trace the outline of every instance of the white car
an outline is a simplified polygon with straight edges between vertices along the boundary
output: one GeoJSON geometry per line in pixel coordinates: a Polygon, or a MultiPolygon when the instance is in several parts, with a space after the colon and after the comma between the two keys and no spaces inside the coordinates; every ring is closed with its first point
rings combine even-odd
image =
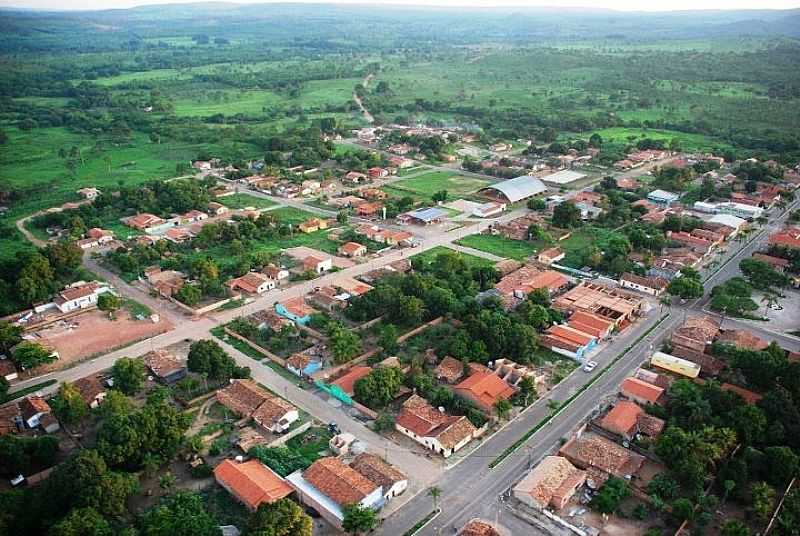
{"type": "Polygon", "coordinates": [[[584,364],[583,370],[586,372],[591,372],[596,368],[597,364],[597,362],[593,361],[589,361],[584,364]]]}

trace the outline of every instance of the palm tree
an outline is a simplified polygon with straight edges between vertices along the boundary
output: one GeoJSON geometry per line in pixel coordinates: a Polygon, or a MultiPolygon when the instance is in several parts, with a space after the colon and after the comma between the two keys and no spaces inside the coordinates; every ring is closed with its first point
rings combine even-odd
{"type": "Polygon", "coordinates": [[[438,510],[438,500],[441,495],[441,489],[436,486],[431,486],[428,490],[427,494],[432,497],[435,511],[438,510]]]}
{"type": "Polygon", "coordinates": [[[766,291],[761,299],[761,303],[765,304],[765,309],[764,316],[766,316],[767,310],[777,304],[779,300],[779,296],[773,291],[766,291]]]}

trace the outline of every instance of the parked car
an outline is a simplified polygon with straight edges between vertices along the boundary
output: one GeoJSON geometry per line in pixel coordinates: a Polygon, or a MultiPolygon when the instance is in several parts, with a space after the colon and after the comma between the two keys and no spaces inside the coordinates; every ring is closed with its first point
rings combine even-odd
{"type": "Polygon", "coordinates": [[[590,372],[594,370],[598,364],[594,361],[589,361],[584,364],[583,370],[586,372],[590,372]]]}

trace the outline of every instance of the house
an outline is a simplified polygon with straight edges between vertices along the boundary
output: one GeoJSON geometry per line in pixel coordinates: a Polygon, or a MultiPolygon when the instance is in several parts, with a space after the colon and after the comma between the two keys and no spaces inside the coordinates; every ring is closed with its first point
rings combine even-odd
{"type": "Polygon", "coordinates": [[[316,372],[321,369],[323,364],[320,360],[305,353],[294,353],[286,361],[286,368],[293,373],[301,377],[311,377],[316,372]]]}
{"type": "Polygon", "coordinates": [[[554,308],[562,312],[571,314],[577,311],[589,312],[601,318],[612,321],[617,329],[623,329],[629,324],[633,322],[638,315],[647,310],[648,305],[645,299],[640,296],[595,282],[584,282],[579,285],[560,295],[553,300],[552,304],[554,308]]]}
{"type": "Polygon", "coordinates": [[[355,242],[348,242],[338,247],[337,252],[344,257],[360,257],[366,254],[367,250],[366,246],[355,242]]]}
{"type": "Polygon", "coordinates": [[[681,195],[670,192],[663,190],[658,189],[651,192],[647,195],[647,199],[651,202],[659,206],[665,207],[669,207],[679,199],[681,195]]]}
{"type": "Polygon", "coordinates": [[[79,393],[86,404],[91,408],[99,407],[105,399],[107,392],[100,378],[96,376],[88,376],[74,381],[73,385],[79,393]]]}
{"type": "Polygon", "coordinates": [[[32,429],[39,426],[41,418],[45,415],[51,414],[51,408],[45,399],[39,396],[30,396],[19,401],[18,406],[24,422],[27,427],[32,429]]]}
{"type": "Polygon", "coordinates": [[[471,401],[484,411],[491,414],[495,411],[495,405],[501,400],[507,400],[517,393],[515,389],[493,373],[489,372],[475,372],[460,383],[453,387],[453,392],[457,395],[471,401]]]}
{"type": "Polygon", "coordinates": [[[293,326],[292,321],[279,315],[274,310],[260,310],[252,314],[248,317],[252,324],[256,326],[259,329],[268,329],[275,333],[279,333],[283,331],[284,328],[293,326]]]}
{"type": "Polygon", "coordinates": [[[250,272],[242,276],[229,280],[226,284],[232,292],[238,290],[242,290],[250,294],[262,294],[276,287],[276,282],[264,274],[257,272],[250,272]]]}
{"type": "Polygon", "coordinates": [[[494,288],[503,295],[515,298],[521,300],[535,290],[542,289],[546,289],[551,296],[558,293],[569,285],[569,280],[562,274],[553,270],[543,270],[531,265],[526,265],[516,271],[509,274],[496,283],[494,288]]]}
{"type": "Polygon", "coordinates": [[[703,256],[709,253],[715,247],[715,243],[710,240],[696,236],[692,234],[682,231],[681,232],[667,231],[666,235],[668,239],[694,251],[703,256]]]}
{"type": "Polygon", "coordinates": [[[619,189],[624,190],[630,191],[637,190],[641,185],[641,183],[635,179],[626,177],[616,178],[616,184],[619,189]]]}
{"type": "Polygon", "coordinates": [[[335,386],[351,398],[354,394],[354,384],[360,379],[368,375],[373,370],[368,366],[358,365],[351,368],[344,374],[329,384],[335,386]]]}
{"type": "Polygon", "coordinates": [[[358,205],[355,209],[357,216],[367,218],[371,218],[375,217],[380,214],[384,207],[383,203],[375,202],[365,202],[358,205]]]}
{"type": "Polygon", "coordinates": [[[620,395],[641,405],[654,404],[660,405],[663,401],[664,389],[634,377],[629,377],[624,380],[620,386],[620,395]]]}
{"type": "Polygon", "coordinates": [[[99,245],[105,244],[114,240],[114,235],[112,231],[106,230],[99,228],[92,228],[87,231],[86,236],[90,239],[96,240],[99,245]]]}
{"type": "Polygon", "coordinates": [[[290,274],[289,270],[279,266],[273,264],[269,264],[262,269],[262,273],[271,279],[279,283],[289,278],[290,274]]]}
{"type": "Polygon", "coordinates": [[[318,274],[326,272],[332,269],[332,259],[329,257],[323,259],[313,256],[307,256],[302,261],[301,265],[304,272],[312,272],[318,274]]]}
{"type": "Polygon", "coordinates": [[[565,258],[565,252],[561,249],[557,247],[553,247],[543,251],[538,254],[537,259],[541,263],[549,265],[562,260],[565,258]]]}
{"type": "Polygon", "coordinates": [[[186,283],[185,274],[174,270],[168,270],[162,271],[158,266],[149,268],[157,270],[149,273],[145,270],[145,275],[149,283],[164,297],[170,297],[175,295],[186,283]]]}
{"type": "Polygon", "coordinates": [[[721,213],[713,216],[706,221],[706,227],[711,226],[723,226],[733,230],[727,234],[729,239],[737,235],[738,233],[747,228],[747,220],[730,214],[721,213]]]}
{"type": "Polygon", "coordinates": [[[597,343],[597,338],[568,325],[560,325],[556,324],[548,328],[544,333],[540,341],[542,346],[550,349],[555,352],[577,360],[583,360],[588,353],[596,347],[597,343]]]}
{"type": "Polygon", "coordinates": [[[763,397],[763,395],[729,383],[724,383],[719,387],[724,391],[732,392],[736,394],[744,400],[747,405],[756,405],[763,397]]]}
{"type": "Polygon", "coordinates": [[[96,305],[99,297],[103,293],[110,292],[110,288],[97,282],[81,283],[70,286],[59,292],[53,302],[58,309],[63,313],[71,312],[76,310],[88,308],[96,305]]]}
{"type": "Polygon", "coordinates": [[[338,458],[325,457],[317,460],[304,471],[297,471],[287,477],[287,482],[296,491],[301,502],[317,511],[322,517],[337,529],[341,529],[344,517],[343,508],[356,503],[364,508],[379,509],[384,503],[383,489],[355,470],[338,458]]]}
{"type": "Polygon", "coordinates": [[[665,370],[684,377],[691,379],[697,378],[700,374],[701,366],[696,363],[667,354],[663,352],[656,352],[651,356],[650,363],[653,367],[665,370]]]}
{"type": "Polygon", "coordinates": [[[367,179],[367,175],[359,172],[353,171],[349,171],[345,176],[342,181],[347,184],[359,184],[365,182],[367,179]]]}
{"type": "Polygon", "coordinates": [[[83,188],[79,189],[75,192],[83,198],[91,201],[97,198],[101,193],[99,189],[92,187],[83,188]]]}
{"type": "Polygon", "coordinates": [[[755,335],[751,332],[746,330],[731,329],[733,330],[725,330],[720,333],[716,340],[723,343],[731,344],[739,348],[757,351],[765,350],[769,346],[769,342],[755,335]]]}
{"type": "Polygon", "coordinates": [[[291,403],[277,396],[273,396],[265,399],[263,403],[251,414],[251,418],[259,425],[266,430],[278,434],[288,431],[292,424],[299,419],[299,412],[291,403]]]}
{"type": "Polygon", "coordinates": [[[275,307],[275,311],[282,316],[288,318],[297,324],[306,325],[310,320],[311,315],[316,312],[315,310],[306,304],[302,296],[298,296],[281,302],[276,302],[275,307]]]}
{"type": "Polygon", "coordinates": [[[585,311],[576,311],[568,318],[567,325],[571,328],[601,340],[610,336],[615,324],[611,321],[585,311]]]}
{"type": "Polygon", "coordinates": [[[720,214],[726,214],[741,218],[748,220],[756,219],[763,215],[764,209],[757,206],[739,202],[732,201],[717,204],[717,212],[720,214]]]}
{"type": "Polygon", "coordinates": [[[640,434],[652,439],[657,438],[665,427],[665,421],[646,413],[643,408],[633,402],[621,399],[598,423],[601,428],[626,440],[631,440],[640,434]]]}
{"type": "Polygon", "coordinates": [[[670,340],[672,348],[679,347],[684,347],[698,353],[704,353],[707,345],[710,345],[719,333],[720,329],[718,321],[709,316],[688,317],[683,325],[675,330],[672,335],[670,340]]]}
{"type": "Polygon", "coordinates": [[[318,218],[311,218],[303,222],[298,225],[299,230],[305,233],[311,233],[319,230],[323,230],[328,228],[327,220],[322,219],[318,218]]]}
{"type": "Polygon", "coordinates": [[[263,503],[273,503],[293,493],[292,487],[282,478],[258,460],[253,459],[240,463],[225,458],[214,470],[214,476],[217,483],[225,489],[249,510],[254,512],[263,503]]]}
{"type": "Polygon", "coordinates": [[[18,373],[12,361],[4,356],[5,357],[0,358],[0,377],[4,378],[8,382],[18,379],[18,373]]]}
{"type": "Polygon", "coordinates": [[[195,223],[209,219],[209,215],[201,211],[193,209],[186,213],[181,216],[181,221],[184,223],[195,223]]]}
{"type": "Polygon", "coordinates": [[[587,471],[587,477],[592,479],[594,485],[598,488],[611,476],[627,480],[639,471],[645,461],[644,457],[629,450],[606,438],[594,433],[586,432],[578,436],[574,436],[563,445],[559,451],[559,455],[564,457],[577,467],[587,471]]]}
{"type": "Polygon", "coordinates": [[[11,402],[4,405],[0,406],[0,437],[13,433],[18,433],[23,431],[24,421],[19,406],[18,402],[11,402]]]}
{"type": "Polygon", "coordinates": [[[441,209],[433,207],[427,207],[418,209],[402,214],[398,215],[396,219],[399,224],[406,225],[410,224],[425,225],[437,224],[444,220],[447,216],[447,212],[441,209]]]}
{"type": "Polygon", "coordinates": [[[351,195],[339,197],[332,197],[328,199],[328,205],[339,208],[351,208],[359,206],[361,204],[367,202],[360,197],[355,196],[351,195]]]}
{"type": "Polygon", "coordinates": [[[501,536],[501,533],[489,523],[476,518],[471,520],[466,524],[462,528],[458,533],[457,536],[501,536]]]}
{"type": "Polygon", "coordinates": [[[542,461],[513,487],[512,492],[517,499],[531,507],[541,509],[550,508],[557,510],[563,508],[586,481],[586,472],[577,468],[566,458],[559,456],[546,456],[542,461]]]}
{"type": "Polygon", "coordinates": [[[449,384],[455,384],[464,374],[464,364],[460,361],[450,356],[446,356],[435,369],[435,376],[437,380],[442,380],[449,384]]]}
{"type": "Polygon", "coordinates": [[[79,248],[83,250],[87,250],[96,247],[100,245],[98,241],[94,239],[90,238],[85,238],[83,239],[78,239],[75,243],[79,248]]]}
{"type": "Polygon", "coordinates": [[[346,308],[347,305],[346,296],[339,294],[336,288],[332,286],[327,286],[319,288],[305,298],[314,306],[328,312],[332,312],[346,308]]]}
{"type": "Polygon", "coordinates": [[[408,481],[406,476],[394,467],[377,456],[366,453],[361,453],[354,458],[350,465],[351,468],[365,477],[374,484],[381,487],[384,498],[388,500],[401,494],[408,488],[408,481]]]}
{"type": "Polygon", "coordinates": [[[768,264],[775,270],[780,273],[784,273],[791,264],[789,260],[761,253],[754,253],[752,256],[753,259],[759,260],[768,264]]]}
{"type": "Polygon", "coordinates": [[[378,179],[387,177],[389,175],[389,171],[383,168],[379,167],[373,167],[368,169],[368,174],[371,179],[378,179]]]}
{"type": "Polygon", "coordinates": [[[224,205],[220,203],[216,202],[211,202],[206,206],[209,213],[215,216],[220,216],[225,214],[228,212],[228,208],[224,205]]]}
{"type": "Polygon", "coordinates": [[[632,289],[655,296],[661,295],[666,289],[669,284],[668,280],[659,277],[641,276],[628,272],[624,272],[620,278],[620,285],[624,288],[632,289]]]}
{"type": "Polygon", "coordinates": [[[351,277],[341,276],[334,281],[333,286],[339,289],[348,295],[345,299],[349,299],[349,297],[358,296],[365,294],[373,289],[373,287],[363,282],[357,280],[351,277]]]}
{"type": "Polygon", "coordinates": [[[178,244],[186,242],[190,240],[195,236],[193,232],[187,228],[179,227],[173,227],[175,228],[170,228],[163,234],[166,239],[178,244]]]}
{"type": "Polygon", "coordinates": [[[265,429],[273,433],[284,433],[299,417],[299,411],[288,402],[262,388],[251,380],[232,380],[230,385],[216,392],[216,400],[229,409],[240,418],[251,418],[265,429]]]}
{"type": "Polygon", "coordinates": [[[186,377],[187,373],[187,366],[166,350],[161,349],[147,353],[143,358],[144,364],[153,374],[157,378],[162,382],[171,385],[186,377]]]}
{"type": "Polygon", "coordinates": [[[128,226],[141,231],[147,231],[147,230],[165,223],[164,219],[149,213],[140,213],[126,220],[128,226]]]}
{"type": "Polygon", "coordinates": [[[410,159],[399,156],[393,156],[389,158],[389,164],[394,167],[398,168],[403,169],[414,166],[414,161],[410,159]]]}
{"type": "Polygon", "coordinates": [[[505,203],[493,202],[488,202],[483,204],[482,204],[475,208],[472,213],[473,216],[483,218],[489,218],[497,216],[501,214],[505,210],[507,205],[505,203]]]}
{"type": "Polygon", "coordinates": [[[800,249],[800,228],[798,227],[787,226],[782,230],[769,236],[768,243],[775,246],[784,247],[790,249],[800,249]]]}
{"type": "Polygon", "coordinates": [[[467,444],[476,435],[477,430],[465,416],[451,416],[434,408],[423,398],[415,394],[403,403],[401,410],[395,421],[395,429],[427,448],[447,458],[467,444]]]}
{"type": "Polygon", "coordinates": [[[207,171],[212,169],[212,163],[209,161],[197,160],[192,163],[192,167],[200,171],[207,171]]]}

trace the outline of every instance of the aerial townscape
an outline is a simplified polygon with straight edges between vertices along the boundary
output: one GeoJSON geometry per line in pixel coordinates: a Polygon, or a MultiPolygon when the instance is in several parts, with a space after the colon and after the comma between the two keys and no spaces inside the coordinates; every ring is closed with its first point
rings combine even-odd
{"type": "Polygon", "coordinates": [[[0,536],[443,536],[795,536],[800,534],[800,62],[800,9],[642,12],[550,7],[421,7],[392,5],[187,3],[132,6],[112,1],[102,8],[22,1],[0,11],[0,512],[0,536]]]}

